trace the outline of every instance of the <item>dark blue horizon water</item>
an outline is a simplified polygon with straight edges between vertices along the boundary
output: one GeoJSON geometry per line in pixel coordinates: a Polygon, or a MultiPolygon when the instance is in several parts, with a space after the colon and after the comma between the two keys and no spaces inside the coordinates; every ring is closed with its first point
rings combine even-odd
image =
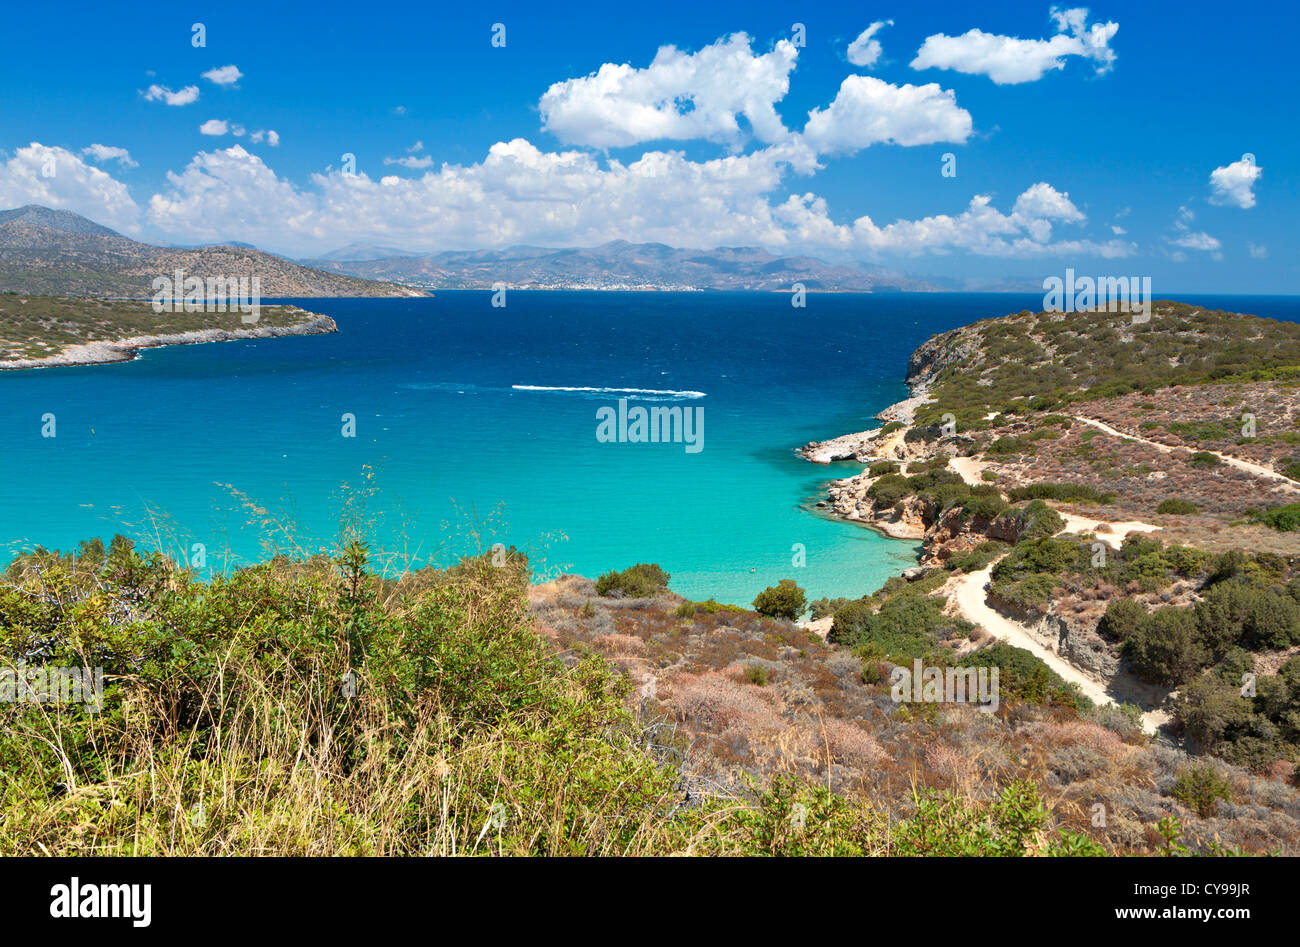
{"type": "MultiPolygon", "coordinates": [[[[38,544],[69,550],[85,538],[122,533],[175,556],[202,542],[210,569],[256,561],[269,545],[302,554],[334,546],[347,508],[365,510],[375,545],[408,561],[447,563],[458,554],[499,541],[526,549],[543,575],[570,570],[591,576],[640,561],[658,562],[673,575],[672,589],[693,598],[748,604],[764,586],[793,577],[814,596],[863,595],[915,561],[915,546],[809,512],[825,481],[860,470],[854,463],[817,467],[792,455],[804,443],[875,426],[874,413],[908,394],[903,381],[908,355],[930,335],[980,319],[1042,306],[1042,294],[813,294],[804,309],[792,309],[789,296],[769,293],[510,292],[506,309],[492,309],[488,292],[463,290],[424,299],[291,300],[337,319],[338,334],[152,349],[128,364],[0,373],[0,437],[11,448],[0,481],[8,553],[38,544]],[[618,403],[619,391],[537,390],[569,388],[699,392],[704,396],[630,394],[632,404],[704,407],[704,450],[688,454],[682,444],[607,444],[595,439],[597,408],[618,403]],[[41,417],[56,415],[57,438],[41,438],[41,417]],[[356,415],[357,437],[341,437],[343,413],[356,415]],[[792,565],[795,543],[806,549],[806,566],[792,565]]],[[[1161,296],[1300,322],[1300,296],[1161,296]]]]}

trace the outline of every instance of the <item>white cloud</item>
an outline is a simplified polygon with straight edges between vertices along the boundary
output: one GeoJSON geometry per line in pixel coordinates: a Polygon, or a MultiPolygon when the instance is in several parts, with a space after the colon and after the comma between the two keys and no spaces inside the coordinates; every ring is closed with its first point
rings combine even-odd
{"type": "Polygon", "coordinates": [[[127,169],[137,167],[138,163],[132,159],[128,150],[123,148],[95,143],[82,149],[82,155],[86,156],[97,162],[103,162],[113,160],[117,161],[120,167],[127,169]]]}
{"type": "Polygon", "coordinates": [[[168,188],[151,199],[147,221],[166,233],[187,234],[186,239],[242,239],[301,252],[334,246],[342,235],[427,249],[520,244],[591,245],[619,238],[704,247],[742,243],[784,246],[792,237],[773,213],[767,197],[779,188],[785,168],[804,157],[796,144],[695,163],[678,152],[650,152],[629,164],[579,151],[545,153],[523,139],[494,144],[482,163],[444,166],[414,178],[347,175],[337,171],[312,176],[311,189],[300,189],[280,178],[258,157],[238,146],[197,155],[182,173],[168,175],[168,188]]]}
{"type": "Polygon", "coordinates": [[[874,37],[877,32],[885,26],[893,26],[893,20],[874,22],[855,39],[849,46],[847,50],[847,58],[850,63],[859,67],[870,68],[878,62],[882,52],[881,44],[874,37]]]}
{"type": "Polygon", "coordinates": [[[832,220],[826,200],[810,192],[781,199],[784,179],[803,157],[796,143],[784,143],[749,154],[692,162],[679,152],[650,152],[627,164],[582,151],[544,152],[523,139],[495,143],[481,163],[445,165],[416,177],[349,175],[336,171],[313,175],[310,188],[300,188],[281,178],[258,157],[237,146],[197,155],[183,172],[168,174],[168,187],[150,201],[146,221],[163,232],[194,240],[241,239],[303,255],[353,239],[395,244],[425,250],[516,245],[589,246],[615,239],[663,242],[678,246],[760,245],[778,252],[834,251],[876,255],[968,252],[989,256],[1022,257],[1058,255],[1117,257],[1132,254],[1134,246],[1126,242],[1052,241],[1054,225],[1080,224],[1085,217],[1067,195],[1042,182],[1023,191],[1006,214],[994,209],[988,196],[976,196],[964,212],[878,226],[867,216],[845,225],[832,220]]]}
{"type": "Polygon", "coordinates": [[[789,135],[773,105],[786,95],[799,50],[788,40],[780,40],[769,53],[754,55],[747,34],[738,32],[694,53],[685,53],[672,46],[661,47],[647,69],[609,63],[587,76],[554,83],[538,103],[544,128],[566,143],[610,148],[657,140],[709,139],[737,144],[747,137],[738,120],[742,115],[757,139],[769,143],[780,141],[789,135]]]}
{"type": "Polygon", "coordinates": [[[34,142],[25,147],[17,149],[12,157],[0,164],[0,207],[15,207],[31,203],[75,212],[117,230],[137,232],[139,228],[139,208],[130,196],[126,186],[102,170],[86,163],[71,151],[34,142]]]}
{"type": "MultiPolygon", "coordinates": [[[[1191,209],[1185,206],[1181,206],[1174,224],[1174,236],[1164,238],[1173,246],[1188,249],[1209,252],[1216,259],[1221,259],[1221,241],[1205,232],[1192,230],[1190,226],[1196,216],[1191,209]]],[[[1173,258],[1177,261],[1185,260],[1185,254],[1175,253],[1173,258]]]]}
{"type": "Polygon", "coordinates": [[[244,75],[234,64],[221,67],[215,68],[201,74],[205,78],[218,85],[233,85],[244,75]]]}
{"type": "Polygon", "coordinates": [[[209,119],[202,124],[199,128],[200,133],[204,135],[215,136],[221,136],[226,135],[229,131],[229,123],[224,120],[213,119],[209,119]]]}
{"type": "Polygon", "coordinates": [[[851,75],[844,80],[833,102],[825,109],[812,109],[803,133],[803,140],[818,153],[838,154],[851,153],[874,144],[889,143],[909,146],[945,142],[964,142],[973,131],[970,113],[956,105],[955,93],[936,84],[896,86],[871,76],[851,75]]]}
{"type": "Polygon", "coordinates": [[[256,130],[250,134],[250,143],[261,143],[264,139],[270,147],[278,147],[281,139],[275,130],[256,130]]]}
{"type": "Polygon", "coordinates": [[[418,157],[411,155],[399,158],[384,157],[384,165],[398,165],[413,169],[423,169],[432,166],[433,162],[433,158],[427,155],[418,157]]]}
{"type": "Polygon", "coordinates": [[[1221,248],[1221,241],[1205,232],[1193,231],[1188,231],[1169,239],[1172,244],[1183,248],[1207,251],[1217,250],[1221,248]]]}
{"type": "Polygon", "coordinates": [[[1262,168],[1255,164],[1253,156],[1248,155],[1226,166],[1216,168],[1210,175],[1211,195],[1209,199],[1212,204],[1224,206],[1232,206],[1245,209],[1255,206],[1256,200],[1253,188],[1262,173],[1262,168]]]}
{"type": "Polygon", "coordinates": [[[1087,24],[1087,8],[1074,8],[1062,11],[1054,7],[1050,12],[1058,31],[1049,39],[1024,39],[988,33],[976,28],[956,37],[940,33],[927,37],[910,66],[918,70],[929,68],[953,69],[961,73],[987,75],[996,84],[1015,84],[1039,80],[1050,70],[1064,69],[1066,57],[1075,56],[1094,62],[1097,75],[1110,71],[1116,56],[1109,44],[1120,26],[1114,22],[1087,24]]]}
{"type": "Polygon", "coordinates": [[[1250,257],[1258,259],[1263,259],[1268,257],[1268,251],[1266,246],[1257,244],[1253,242],[1247,242],[1248,250],[1250,257]]]}
{"type": "Polygon", "coordinates": [[[1083,223],[1085,216],[1064,193],[1040,181],[1020,194],[1008,215],[993,207],[989,195],[975,195],[965,211],[955,216],[937,215],[913,221],[903,219],[881,228],[866,215],[855,220],[852,228],[857,244],[874,251],[910,254],[945,253],[962,250],[981,255],[1005,257],[1084,255],[1111,258],[1130,256],[1136,249],[1133,244],[1116,240],[1099,243],[1087,240],[1051,241],[1053,223],[1083,223]]]}
{"type": "Polygon", "coordinates": [[[148,87],[144,94],[146,101],[163,101],[170,106],[182,106],[191,104],[199,99],[199,88],[194,85],[186,86],[179,90],[174,92],[168,87],[155,84],[148,87]]]}

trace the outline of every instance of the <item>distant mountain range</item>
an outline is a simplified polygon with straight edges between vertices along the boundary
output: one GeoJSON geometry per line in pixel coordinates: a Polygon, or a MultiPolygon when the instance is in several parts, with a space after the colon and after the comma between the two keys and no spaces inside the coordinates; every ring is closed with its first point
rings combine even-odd
{"type": "Polygon", "coordinates": [[[0,212],[0,291],[77,296],[146,297],[152,295],[152,280],[178,270],[202,278],[259,276],[263,297],[410,296],[438,289],[488,289],[498,282],[517,289],[717,290],[789,291],[797,283],[812,291],[933,291],[955,287],[893,270],[829,262],[805,256],[777,256],[756,247],[723,247],[710,250],[679,249],[658,243],[610,242],[597,247],[561,249],[521,246],[498,250],[452,251],[424,254],[368,243],[355,243],[319,257],[295,262],[237,242],[198,247],[162,247],[136,241],[74,213],[31,205],[0,212]]]}
{"type": "Polygon", "coordinates": [[[73,296],[146,297],[153,295],[152,282],[157,276],[171,276],[177,270],[203,278],[259,277],[262,297],[408,296],[424,294],[420,290],[314,269],[239,243],[195,248],[160,247],[135,241],[74,213],[29,205],[0,212],[0,291],[73,296]]]}
{"type": "Polygon", "coordinates": [[[302,263],[317,269],[431,289],[485,289],[500,281],[511,288],[555,289],[760,290],[789,290],[796,281],[811,291],[932,291],[946,287],[895,271],[829,263],[806,256],[780,257],[755,247],[724,247],[711,250],[676,249],[660,243],[636,244],[619,240],[591,248],[553,249],[525,246],[499,250],[451,251],[419,255],[360,243],[302,263]]]}

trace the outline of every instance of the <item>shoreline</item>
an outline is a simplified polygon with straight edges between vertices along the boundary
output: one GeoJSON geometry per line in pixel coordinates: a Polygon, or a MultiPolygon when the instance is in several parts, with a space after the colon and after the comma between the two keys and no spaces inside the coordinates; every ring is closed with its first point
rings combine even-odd
{"type": "Polygon", "coordinates": [[[163,335],[134,336],[118,340],[102,340],[69,345],[57,354],[35,359],[19,359],[0,362],[0,371],[13,371],[65,367],[80,367],[128,362],[140,357],[140,350],[159,347],[294,336],[329,334],[339,331],[336,322],[323,314],[309,313],[313,318],[291,326],[262,326],[231,330],[219,329],[206,329],[163,335]]]}

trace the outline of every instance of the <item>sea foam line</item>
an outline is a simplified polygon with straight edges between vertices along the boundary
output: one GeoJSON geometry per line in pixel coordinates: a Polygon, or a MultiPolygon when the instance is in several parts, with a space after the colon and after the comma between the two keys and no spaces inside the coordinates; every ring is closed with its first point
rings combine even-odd
{"type": "Polygon", "coordinates": [[[706,397],[706,393],[698,391],[682,390],[669,390],[634,388],[596,387],[546,386],[523,385],[511,385],[513,390],[575,392],[611,394],[632,394],[655,395],[695,399],[706,397]]]}

